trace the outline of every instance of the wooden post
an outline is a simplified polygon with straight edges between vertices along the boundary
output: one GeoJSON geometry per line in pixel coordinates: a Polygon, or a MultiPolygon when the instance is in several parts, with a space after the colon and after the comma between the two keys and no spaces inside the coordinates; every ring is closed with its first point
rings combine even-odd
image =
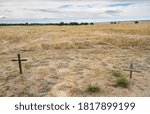
{"type": "Polygon", "coordinates": [[[17,59],[11,61],[18,61],[20,74],[22,74],[22,66],[21,62],[23,61],[27,61],[27,59],[21,59],[21,57],[19,53],[18,55],[18,59],[16,60],[17,59]]]}
{"type": "MultiPolygon", "coordinates": [[[[132,77],[132,72],[134,71],[131,70],[130,73],[130,80],[132,77]]],[[[133,69],[133,63],[130,64],[130,69],[131,69],[133,69]]]]}
{"type": "Polygon", "coordinates": [[[130,64],[130,69],[126,69],[123,71],[129,71],[130,73],[130,80],[132,78],[133,72],[138,72],[138,73],[142,72],[134,69],[133,68],[133,63],[130,64]]]}

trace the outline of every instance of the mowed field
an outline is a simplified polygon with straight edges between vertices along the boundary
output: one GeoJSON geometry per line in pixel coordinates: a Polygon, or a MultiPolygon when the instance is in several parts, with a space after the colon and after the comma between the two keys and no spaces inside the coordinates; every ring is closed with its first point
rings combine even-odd
{"type": "Polygon", "coordinates": [[[122,22],[119,24],[101,23],[93,25],[83,26],[0,26],[0,96],[32,96],[36,97],[45,96],[76,96],[80,97],[89,96],[97,97],[101,96],[105,97],[106,96],[133,96],[131,97],[140,96],[150,97],[150,21],[142,21],[138,24],[134,24],[134,22],[122,22]],[[28,59],[28,61],[22,62],[23,72],[22,76],[19,74],[18,63],[10,60],[16,59],[19,52],[23,59],[28,59]],[[134,68],[141,71],[141,73],[133,73],[132,79],[129,78],[129,72],[123,70],[129,68],[131,62],[134,68]]]}

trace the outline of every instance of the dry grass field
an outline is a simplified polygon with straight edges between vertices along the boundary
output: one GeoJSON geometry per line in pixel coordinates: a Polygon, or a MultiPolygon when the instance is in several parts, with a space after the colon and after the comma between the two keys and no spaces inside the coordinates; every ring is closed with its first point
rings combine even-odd
{"type": "Polygon", "coordinates": [[[133,22],[121,22],[120,24],[100,23],[95,25],[81,26],[0,26],[0,96],[32,96],[36,97],[45,96],[86,96],[105,96],[109,97],[116,96],[130,96],[134,97],[141,96],[150,97],[150,28],[150,22],[146,21],[142,21],[138,24],[134,24],[133,22]],[[11,60],[16,58],[18,53],[20,53],[22,58],[28,59],[28,61],[22,62],[23,70],[23,74],[19,75],[18,63],[11,60]],[[133,63],[133,67],[137,70],[143,71],[140,73],[133,73],[133,78],[129,80],[129,72],[122,70],[129,68],[130,63],[133,63]]]}

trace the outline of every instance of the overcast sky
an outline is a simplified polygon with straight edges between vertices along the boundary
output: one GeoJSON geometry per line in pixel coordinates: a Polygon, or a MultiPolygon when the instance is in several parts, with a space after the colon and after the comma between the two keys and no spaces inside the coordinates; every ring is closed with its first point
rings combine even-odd
{"type": "Polygon", "coordinates": [[[132,20],[142,19],[146,20],[150,19],[150,0],[0,0],[0,22],[48,22],[75,21],[104,21],[123,20],[132,20]]]}

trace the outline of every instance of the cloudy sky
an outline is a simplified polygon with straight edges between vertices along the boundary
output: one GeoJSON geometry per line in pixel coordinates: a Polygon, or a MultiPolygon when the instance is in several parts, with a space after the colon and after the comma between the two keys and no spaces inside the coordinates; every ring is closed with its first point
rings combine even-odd
{"type": "Polygon", "coordinates": [[[150,0],[0,0],[0,23],[8,23],[13,22],[11,23],[18,22],[63,22],[61,21],[68,22],[75,21],[82,22],[80,21],[92,22],[96,21],[97,22],[109,21],[120,20],[138,20],[136,19],[149,20],[150,18],[150,0]]]}

